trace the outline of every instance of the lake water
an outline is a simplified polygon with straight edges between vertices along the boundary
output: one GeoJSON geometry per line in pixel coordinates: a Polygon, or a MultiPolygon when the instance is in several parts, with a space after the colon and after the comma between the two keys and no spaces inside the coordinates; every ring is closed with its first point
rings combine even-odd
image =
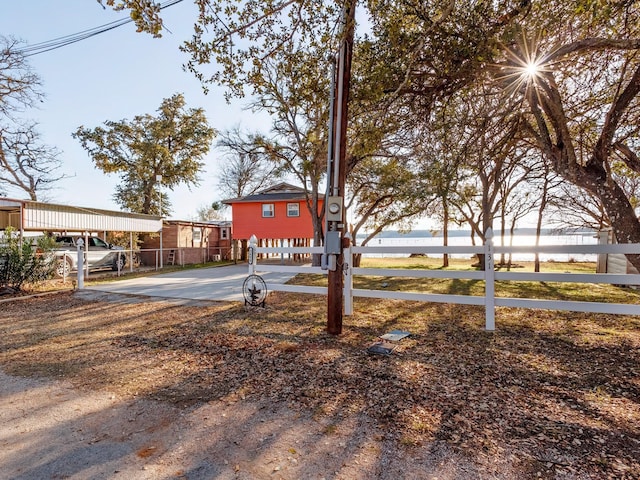
{"type": "MultiPolygon", "coordinates": [[[[429,232],[413,232],[407,235],[396,232],[385,232],[369,241],[368,246],[443,246],[443,239],[441,235],[430,236],[429,232]],[[427,234],[419,237],[420,233],[427,234]]],[[[596,232],[590,231],[555,234],[547,233],[540,237],[540,245],[588,245],[597,244],[596,232]]],[[[572,260],[577,261],[597,261],[597,254],[584,254],[544,253],[540,255],[540,261],[555,261],[564,262],[572,260]]],[[[516,246],[535,246],[535,235],[524,233],[514,235],[512,244],[510,236],[505,236],[504,244],[516,246]]],[[[450,235],[448,241],[449,246],[472,246],[471,236],[457,231],[454,235],[450,235]]],[[[534,261],[534,254],[520,253],[514,253],[511,260],[524,261],[534,261]]],[[[386,254],[368,254],[364,256],[377,257],[408,256],[408,254],[386,254]]],[[[454,254],[450,257],[459,258],[470,258],[472,254],[454,254]]],[[[502,239],[497,235],[494,240],[495,246],[502,245],[502,239]]],[[[358,235],[358,245],[364,240],[364,236],[358,235]]],[[[441,257],[443,254],[431,254],[428,256],[441,257]]],[[[481,244],[476,237],[476,245],[481,244]]],[[[500,257],[496,255],[496,262],[500,257]]]]}

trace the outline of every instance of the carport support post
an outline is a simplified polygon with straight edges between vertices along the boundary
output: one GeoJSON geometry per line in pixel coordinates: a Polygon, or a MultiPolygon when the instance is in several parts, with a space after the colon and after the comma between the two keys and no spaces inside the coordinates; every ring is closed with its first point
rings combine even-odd
{"type": "Polygon", "coordinates": [[[160,234],[160,255],[159,264],[161,270],[163,267],[163,230],[161,227],[160,234]]]}
{"type": "Polygon", "coordinates": [[[133,272],[133,260],[134,256],[133,247],[133,232],[130,232],[129,246],[130,250],[130,272],[133,272]]]}

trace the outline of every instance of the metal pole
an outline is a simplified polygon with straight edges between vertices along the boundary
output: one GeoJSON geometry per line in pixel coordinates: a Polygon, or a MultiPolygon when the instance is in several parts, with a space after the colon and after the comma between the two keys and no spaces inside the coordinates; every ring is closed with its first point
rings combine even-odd
{"type": "Polygon", "coordinates": [[[130,232],[129,244],[130,252],[130,272],[133,272],[134,255],[133,238],[133,232],[130,232]]]}
{"type": "Polygon", "coordinates": [[[331,76],[330,99],[329,121],[328,134],[329,132],[327,159],[327,172],[326,176],[327,182],[326,193],[323,205],[325,216],[325,236],[329,229],[330,224],[326,212],[327,212],[327,201],[329,196],[334,195],[332,187],[333,184],[332,175],[334,164],[334,148],[333,143],[335,139],[335,95],[336,73],[336,57],[331,57],[331,76]]]}

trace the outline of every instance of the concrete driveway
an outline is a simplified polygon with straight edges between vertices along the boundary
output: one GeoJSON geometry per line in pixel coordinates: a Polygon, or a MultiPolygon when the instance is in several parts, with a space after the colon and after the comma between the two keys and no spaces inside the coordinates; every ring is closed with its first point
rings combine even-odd
{"type": "MultiPolygon", "coordinates": [[[[119,293],[181,299],[227,301],[244,301],[242,290],[242,283],[248,275],[248,266],[244,264],[228,266],[194,269],[123,280],[85,287],[86,290],[114,293],[119,293]]],[[[267,284],[284,283],[296,274],[267,272],[261,275],[267,284]]]]}

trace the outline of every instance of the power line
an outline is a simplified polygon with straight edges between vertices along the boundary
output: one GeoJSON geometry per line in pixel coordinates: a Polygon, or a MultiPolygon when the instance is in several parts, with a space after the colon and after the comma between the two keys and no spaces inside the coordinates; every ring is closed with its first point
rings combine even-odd
{"type": "MultiPolygon", "coordinates": [[[[26,46],[17,50],[17,52],[23,54],[24,58],[36,55],[60,48],[95,36],[109,31],[134,21],[129,17],[118,20],[96,27],[72,34],[60,37],[50,40],[26,46]]],[[[169,0],[160,5],[160,10],[173,6],[184,0],[169,0]]]]}

